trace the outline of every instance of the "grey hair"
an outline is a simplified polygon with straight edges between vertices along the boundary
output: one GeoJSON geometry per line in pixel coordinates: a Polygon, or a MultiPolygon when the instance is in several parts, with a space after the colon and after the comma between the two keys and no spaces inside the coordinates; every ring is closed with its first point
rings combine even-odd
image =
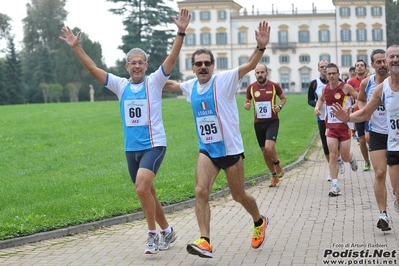
{"type": "Polygon", "coordinates": [[[145,61],[148,62],[148,56],[142,49],[138,48],[134,48],[130,50],[126,55],[126,62],[130,61],[129,60],[130,55],[135,54],[141,54],[145,56],[145,61]]]}

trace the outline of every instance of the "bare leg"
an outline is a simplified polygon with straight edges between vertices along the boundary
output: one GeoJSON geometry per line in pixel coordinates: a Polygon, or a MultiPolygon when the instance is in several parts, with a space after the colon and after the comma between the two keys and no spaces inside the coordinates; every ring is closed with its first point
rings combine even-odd
{"type": "Polygon", "coordinates": [[[274,162],[276,162],[278,161],[278,157],[277,152],[275,145],[275,141],[271,140],[266,140],[265,145],[265,150],[270,159],[274,162]]]}
{"type": "Polygon", "coordinates": [[[371,161],[375,172],[375,176],[374,189],[376,199],[378,207],[380,212],[386,210],[387,204],[387,199],[386,176],[387,167],[386,162],[386,150],[377,150],[375,151],[371,151],[370,154],[371,161]]]}
{"type": "Polygon", "coordinates": [[[252,217],[254,222],[258,221],[261,217],[257,204],[254,198],[250,195],[246,193],[244,185],[244,166],[242,156],[237,163],[230,167],[225,170],[226,176],[233,200],[241,204],[252,217]]]}
{"type": "Polygon", "coordinates": [[[344,162],[349,162],[353,159],[352,158],[350,150],[351,139],[349,139],[345,141],[341,141],[340,144],[339,143],[341,157],[344,162]]]}
{"type": "Polygon", "coordinates": [[[369,153],[366,140],[365,136],[361,136],[360,138],[359,136],[360,150],[362,155],[364,160],[365,160],[366,163],[370,161],[369,157],[369,153]]]}
{"type": "Polygon", "coordinates": [[[329,153],[327,156],[325,153],[325,157],[327,161],[328,163],[329,161],[329,156],[330,158],[329,153]]]}
{"type": "Polygon", "coordinates": [[[151,171],[147,169],[141,168],[138,171],[135,184],[136,188],[136,192],[141,202],[142,208],[147,221],[149,231],[150,230],[156,230],[156,223],[155,225],[156,217],[156,205],[158,201],[156,197],[155,192],[154,184],[155,174],[151,171]]]}
{"type": "Polygon", "coordinates": [[[219,168],[215,166],[209,158],[205,154],[200,153],[197,161],[196,172],[196,186],[195,190],[196,198],[195,210],[201,236],[210,238],[210,218],[211,216],[209,202],[209,196],[211,192],[212,186],[220,170],[219,168]]]}
{"type": "Polygon", "coordinates": [[[265,149],[265,147],[261,147],[261,149],[263,156],[265,162],[268,168],[271,173],[275,172],[274,165],[272,160],[269,156],[265,149]]]}
{"type": "Polygon", "coordinates": [[[337,160],[338,158],[338,147],[339,143],[338,139],[327,137],[327,142],[330,153],[329,156],[329,168],[332,180],[333,179],[337,179],[338,177],[338,173],[339,169],[337,160]]]}

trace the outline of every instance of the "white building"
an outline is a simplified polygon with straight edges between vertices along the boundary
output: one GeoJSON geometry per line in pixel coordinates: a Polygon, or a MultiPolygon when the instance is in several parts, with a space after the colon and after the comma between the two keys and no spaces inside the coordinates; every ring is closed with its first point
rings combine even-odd
{"type": "MultiPolygon", "coordinates": [[[[198,48],[210,48],[214,55],[216,62],[215,71],[219,71],[234,68],[245,62],[256,47],[255,37],[254,33],[260,21],[267,21],[271,27],[271,34],[269,43],[262,59],[269,69],[269,79],[276,82],[280,83],[283,88],[291,92],[298,92],[307,91],[309,83],[319,75],[317,64],[322,58],[339,65],[341,75],[349,73],[349,67],[354,65],[357,60],[361,59],[370,64],[370,53],[375,49],[386,49],[385,0],[332,0],[336,10],[324,11],[319,11],[315,5],[311,11],[300,11],[298,7],[293,6],[291,11],[281,12],[276,10],[268,11],[248,11],[232,0],[186,0],[178,2],[179,9],[186,8],[192,13],[191,22],[186,31],[185,43],[180,54],[180,71],[183,75],[183,80],[195,77],[191,69],[191,55],[198,48]]],[[[252,71],[243,80],[243,88],[256,80],[252,71]]]]}

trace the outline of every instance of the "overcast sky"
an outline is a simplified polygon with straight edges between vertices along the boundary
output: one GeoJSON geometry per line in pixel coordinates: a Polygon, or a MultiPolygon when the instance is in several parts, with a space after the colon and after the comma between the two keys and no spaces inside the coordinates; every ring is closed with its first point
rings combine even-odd
{"type": "MultiPolygon", "coordinates": [[[[69,13],[67,21],[64,23],[72,28],[78,27],[89,36],[91,40],[99,42],[102,46],[104,59],[107,66],[114,66],[116,60],[124,58],[124,54],[117,47],[122,44],[121,37],[124,33],[121,16],[114,15],[108,11],[110,8],[115,7],[114,3],[107,2],[104,0],[67,0],[66,9],[69,13]]],[[[331,0],[282,0],[268,1],[268,4],[262,4],[267,1],[259,0],[236,0],[237,3],[246,8],[248,12],[252,12],[252,5],[255,11],[272,11],[272,6],[280,12],[285,11],[290,11],[294,2],[301,2],[300,6],[296,4],[295,6],[299,11],[312,10],[312,3],[316,3],[317,10],[335,10],[331,0]]],[[[20,50],[20,46],[23,36],[22,20],[26,15],[26,3],[32,2],[28,0],[11,0],[13,1],[0,0],[0,12],[11,17],[13,32],[16,37],[15,42],[17,50],[20,50]]],[[[4,48],[6,42],[2,41],[0,48],[4,48]]],[[[176,0],[173,5],[177,9],[176,0]]],[[[4,53],[0,53],[0,57],[4,57],[4,53]]],[[[60,46],[65,44],[60,41],[60,46]]]]}

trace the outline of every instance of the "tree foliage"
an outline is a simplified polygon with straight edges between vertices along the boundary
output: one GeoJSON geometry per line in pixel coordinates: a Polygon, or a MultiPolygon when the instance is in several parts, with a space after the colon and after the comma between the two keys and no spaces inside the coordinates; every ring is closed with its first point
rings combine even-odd
{"type": "Polygon", "coordinates": [[[19,104],[24,103],[23,86],[20,73],[21,73],[21,67],[20,62],[17,56],[13,39],[9,37],[8,41],[6,58],[5,67],[5,86],[9,104],[19,104]]]}
{"type": "Polygon", "coordinates": [[[60,45],[59,34],[67,15],[65,8],[66,0],[33,0],[26,5],[27,9],[27,16],[22,20],[23,24],[24,32],[23,42],[24,46],[21,55],[22,60],[24,63],[22,66],[23,79],[26,84],[26,96],[28,102],[43,102],[47,99],[44,98],[43,91],[40,85],[43,83],[48,84],[56,82],[57,77],[55,73],[55,67],[57,63],[54,58],[60,45]]]}
{"type": "Polygon", "coordinates": [[[51,51],[59,49],[59,38],[60,30],[63,26],[67,16],[67,13],[65,9],[66,0],[31,0],[31,3],[27,3],[27,17],[23,18],[24,35],[23,42],[27,53],[31,53],[36,49],[41,49],[41,47],[45,47],[51,51]]]}
{"type": "Polygon", "coordinates": [[[0,59],[0,105],[3,105],[8,104],[9,100],[8,94],[5,85],[5,61],[4,59],[0,59]]]}
{"type": "MultiPolygon", "coordinates": [[[[56,62],[57,62],[55,71],[56,73],[58,83],[63,84],[73,83],[75,84],[80,83],[79,95],[78,99],[86,101],[90,99],[89,89],[90,89],[89,85],[92,84],[96,91],[96,94],[100,99],[103,94],[104,89],[103,85],[88,72],[76,56],[73,50],[67,45],[63,43],[60,43],[60,47],[55,57],[56,62]]],[[[97,42],[91,41],[88,35],[82,32],[80,39],[80,45],[96,64],[100,68],[106,70],[106,66],[102,60],[103,57],[101,45],[97,42]]],[[[81,30],[75,27],[72,31],[76,34],[81,30]]],[[[69,94],[68,99],[72,99],[69,94]]]]}
{"type": "MultiPolygon", "coordinates": [[[[176,29],[167,29],[172,22],[171,17],[173,15],[178,16],[177,12],[162,0],[108,0],[108,1],[121,4],[120,8],[110,9],[115,14],[125,16],[123,22],[127,35],[122,36],[122,44],[119,48],[126,54],[133,48],[138,47],[144,50],[149,55],[149,64],[147,72],[149,73],[153,72],[162,64],[166,57],[176,35],[176,29]]],[[[177,78],[181,77],[178,68],[175,67],[172,73],[172,77],[177,78]]],[[[125,62],[119,61],[118,64],[125,65],[125,62]]],[[[120,65],[118,69],[123,69],[120,65]]],[[[125,70],[123,75],[127,75],[125,70]]],[[[123,73],[115,73],[120,75],[123,73]]]]}
{"type": "MultiPolygon", "coordinates": [[[[11,18],[0,11],[0,40],[7,42],[6,58],[0,60],[0,104],[11,104],[27,102],[32,103],[69,101],[90,101],[90,84],[95,89],[96,99],[100,100],[111,99],[116,99],[114,94],[107,89],[88,73],[69,46],[59,40],[60,33],[68,14],[65,8],[67,0],[29,0],[26,6],[26,16],[22,19],[24,33],[22,45],[22,50],[17,52],[13,40],[11,18]]],[[[123,44],[115,49],[120,49],[126,54],[131,48],[139,47],[149,54],[149,64],[148,73],[155,71],[163,62],[167,56],[176,35],[176,30],[171,19],[172,15],[178,16],[178,12],[170,7],[171,0],[106,0],[108,1],[121,4],[120,8],[111,10],[112,14],[123,15],[123,24],[127,34],[122,37],[123,44]]],[[[83,32],[81,36],[81,46],[99,67],[120,76],[129,77],[125,67],[125,58],[118,59],[115,65],[109,70],[103,61],[101,44],[90,40],[89,36],[83,32]]],[[[176,65],[171,75],[171,79],[181,79],[177,61],[176,65]]],[[[81,29],[74,27],[73,32],[78,33],[81,29]]]]}
{"type": "Polygon", "coordinates": [[[398,32],[399,24],[399,2],[396,0],[386,0],[386,20],[387,42],[387,46],[389,46],[393,44],[399,44],[399,30],[398,32]]]}
{"type": "Polygon", "coordinates": [[[11,19],[8,15],[0,13],[0,40],[5,38],[9,37],[11,30],[11,19]]]}
{"type": "MultiPolygon", "coordinates": [[[[2,40],[5,40],[10,37],[11,29],[11,18],[8,16],[4,14],[0,13],[0,45],[2,42],[2,40]]],[[[0,53],[2,53],[2,50],[0,50],[0,53]]]]}

